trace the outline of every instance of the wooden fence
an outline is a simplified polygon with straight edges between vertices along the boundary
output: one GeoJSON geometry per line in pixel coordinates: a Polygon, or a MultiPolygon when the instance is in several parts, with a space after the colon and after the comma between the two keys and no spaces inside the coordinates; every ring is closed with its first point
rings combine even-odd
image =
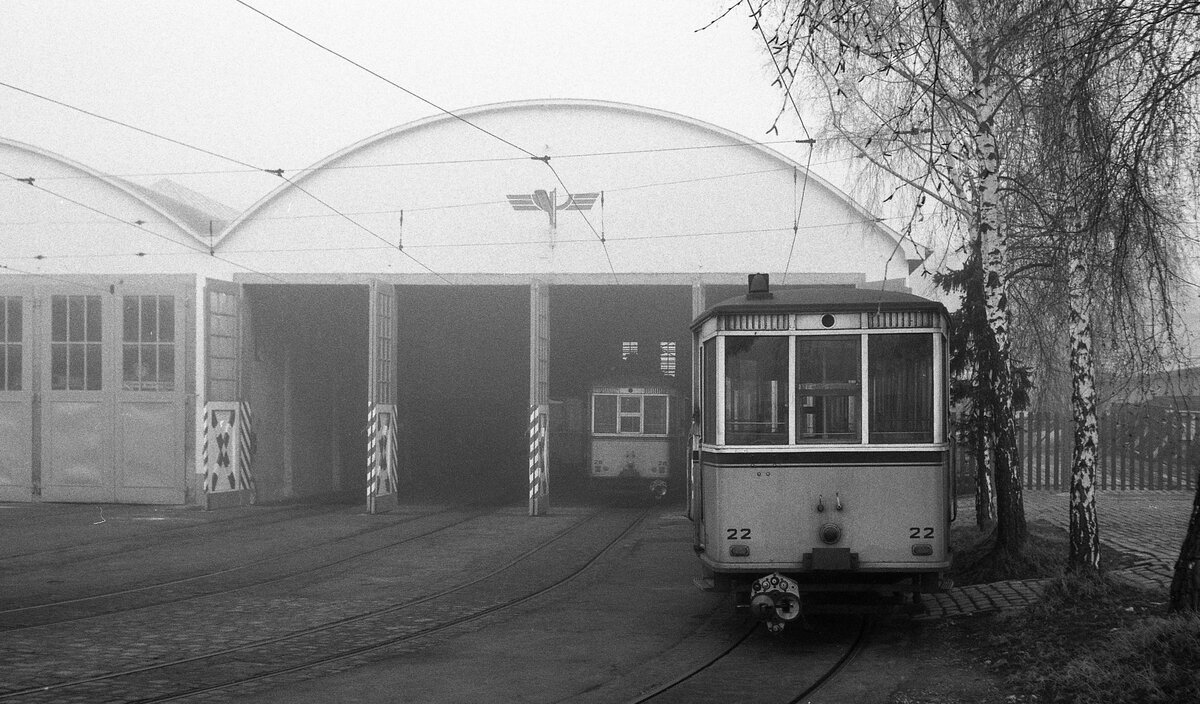
{"type": "MultiPolygon", "coordinates": [[[[1200,462],[1200,417],[1142,405],[1104,413],[1099,420],[1099,441],[1096,480],[1099,488],[1109,490],[1159,490],[1194,489],[1200,462]]],[[[1073,422],[1069,415],[1024,413],[1018,415],[1018,442],[1023,470],[1024,488],[1064,491],[1070,490],[1073,435],[1073,422]]],[[[959,488],[974,487],[974,459],[968,448],[959,443],[959,488]]]]}

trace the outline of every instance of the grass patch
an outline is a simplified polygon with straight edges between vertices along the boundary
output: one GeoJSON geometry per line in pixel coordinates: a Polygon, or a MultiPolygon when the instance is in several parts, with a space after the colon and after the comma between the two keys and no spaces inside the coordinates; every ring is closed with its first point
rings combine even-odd
{"type": "MultiPolygon", "coordinates": [[[[1020,555],[1012,556],[993,553],[994,539],[990,533],[983,533],[973,525],[957,525],[952,528],[951,539],[953,554],[951,573],[955,585],[960,586],[1010,580],[1054,579],[1063,577],[1068,551],[1068,538],[1065,531],[1045,521],[1028,522],[1028,539],[1026,548],[1020,555]]],[[[1119,569],[1133,564],[1133,558],[1102,546],[1101,563],[1104,570],[1119,569]]]]}
{"type": "Polygon", "coordinates": [[[976,654],[993,673],[1002,677],[1010,691],[1036,696],[1038,701],[1078,703],[1092,702],[1133,703],[1200,702],[1200,615],[1165,615],[1165,605],[1146,591],[1100,577],[1067,576],[1050,582],[1041,602],[1015,615],[998,616],[972,637],[977,638],[976,654]]]}
{"type": "MultiPolygon", "coordinates": [[[[1200,702],[1200,615],[1167,615],[1164,594],[1143,590],[1103,576],[1064,574],[1067,552],[1066,532],[1045,523],[1031,523],[1029,550],[1017,559],[1002,559],[990,553],[991,540],[972,527],[964,526],[955,538],[956,555],[952,573],[957,585],[1015,579],[1048,578],[1042,600],[1023,610],[956,621],[958,648],[1000,680],[1009,697],[1006,701],[1140,703],[1200,702]]],[[[1102,555],[1102,565],[1109,570],[1128,566],[1131,558],[1107,549],[1102,555]]]]}
{"type": "Polygon", "coordinates": [[[954,550],[951,572],[955,585],[961,586],[1017,579],[1034,579],[1058,577],[1062,575],[1067,546],[1063,532],[1048,524],[1030,523],[1027,547],[1020,555],[1012,556],[993,553],[994,539],[991,534],[983,534],[974,527],[956,527],[952,532],[952,542],[954,550]]]}

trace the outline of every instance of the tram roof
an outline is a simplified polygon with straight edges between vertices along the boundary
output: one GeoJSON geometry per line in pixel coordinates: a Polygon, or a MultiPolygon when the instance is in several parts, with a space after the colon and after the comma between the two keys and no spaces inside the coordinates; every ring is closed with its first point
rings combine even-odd
{"type": "Polygon", "coordinates": [[[712,316],[723,314],[760,312],[797,313],[815,313],[857,311],[910,311],[927,310],[937,312],[948,318],[948,312],[942,303],[913,294],[889,290],[843,286],[810,286],[769,291],[766,296],[746,294],[727,299],[710,307],[693,322],[693,328],[712,316]]]}

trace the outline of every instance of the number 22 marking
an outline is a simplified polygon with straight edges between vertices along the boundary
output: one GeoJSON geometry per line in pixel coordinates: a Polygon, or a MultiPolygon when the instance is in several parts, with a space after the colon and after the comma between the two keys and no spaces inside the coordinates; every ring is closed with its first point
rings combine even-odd
{"type": "Polygon", "coordinates": [[[739,532],[740,534],[740,539],[747,540],[751,539],[751,529],[747,528],[727,528],[727,540],[735,540],[739,539],[739,532]]]}

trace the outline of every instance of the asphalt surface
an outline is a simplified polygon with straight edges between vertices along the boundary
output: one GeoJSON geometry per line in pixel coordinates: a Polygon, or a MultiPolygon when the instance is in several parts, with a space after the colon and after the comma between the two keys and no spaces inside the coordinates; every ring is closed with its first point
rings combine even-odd
{"type": "MultiPolygon", "coordinates": [[[[457,519],[436,506],[406,506],[391,516],[366,516],[359,507],[245,507],[212,512],[162,507],[0,503],[0,696],[56,674],[170,657],[340,618],[440,579],[463,580],[505,554],[515,555],[591,509],[552,505],[550,517],[528,518],[519,507],[504,508],[479,522],[469,518],[434,539],[387,548],[397,530],[418,534],[457,519]],[[40,623],[32,603],[77,599],[80,612],[104,614],[67,626],[40,623]],[[122,614],[141,586],[179,579],[178,602],[150,602],[122,614]],[[311,567],[315,560],[337,575],[282,580],[274,587],[256,586],[256,575],[311,567]],[[341,560],[349,550],[376,550],[374,567],[341,560]],[[110,607],[88,600],[88,594],[128,588],[110,607]],[[243,580],[251,591],[204,597],[203,589],[240,585],[243,580]]],[[[690,548],[691,526],[675,507],[667,507],[649,514],[615,549],[565,587],[492,616],[450,628],[394,655],[313,677],[283,678],[264,688],[194,697],[192,701],[319,702],[628,702],[652,683],[669,679],[681,664],[713,658],[746,629],[743,616],[734,613],[726,597],[693,588],[699,566],[690,548]]],[[[959,587],[926,598],[927,613],[908,624],[881,629],[867,653],[815,701],[874,702],[911,683],[976,677],[906,655],[908,641],[930,620],[1025,606],[1039,598],[1044,581],[1028,580],[959,587]]],[[[1122,568],[1109,573],[1166,597],[1193,500],[1192,492],[1102,492],[1097,501],[1102,542],[1125,555],[1122,568]]],[[[1067,527],[1067,494],[1026,491],[1027,520],[1067,527]]],[[[795,648],[804,661],[819,659],[815,643],[846,624],[817,620],[769,648],[795,648]]],[[[957,526],[974,525],[971,501],[962,500],[957,526]]],[[[719,684],[706,693],[716,702],[724,699],[719,684]]],[[[730,696],[742,686],[728,681],[730,696]]]]}

